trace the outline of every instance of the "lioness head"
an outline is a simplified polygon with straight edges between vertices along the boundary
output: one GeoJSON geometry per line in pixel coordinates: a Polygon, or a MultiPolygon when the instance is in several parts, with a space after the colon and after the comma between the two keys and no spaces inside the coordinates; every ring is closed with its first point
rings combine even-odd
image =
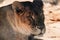
{"type": "Polygon", "coordinates": [[[31,35],[32,34],[32,35],[39,35],[39,34],[43,34],[45,29],[45,25],[44,25],[44,15],[43,15],[43,10],[41,10],[42,9],[42,6],[41,6],[41,9],[39,10],[39,7],[38,6],[36,6],[36,9],[34,7],[35,7],[34,3],[31,2],[18,2],[18,1],[13,2],[13,4],[12,4],[13,13],[12,14],[11,13],[6,15],[10,15],[8,16],[8,19],[10,21],[10,23],[12,25],[13,28],[16,32],[22,33],[22,34],[25,34],[25,35],[31,35]],[[40,11],[38,12],[38,11],[40,11]],[[38,7],[38,8],[37,7],[38,7]],[[37,10],[37,11],[36,11],[37,10]],[[13,14],[13,15],[12,15],[13,14]]]}

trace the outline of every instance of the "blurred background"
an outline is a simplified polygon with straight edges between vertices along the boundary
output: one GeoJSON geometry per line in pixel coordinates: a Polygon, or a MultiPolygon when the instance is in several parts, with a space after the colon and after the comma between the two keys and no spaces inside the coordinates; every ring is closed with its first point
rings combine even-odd
{"type": "MultiPolygon", "coordinates": [[[[60,0],[42,0],[44,4],[43,8],[45,16],[45,19],[46,31],[43,37],[37,37],[45,40],[60,40],[60,0]]],[[[2,7],[10,4],[15,1],[21,1],[19,2],[24,1],[29,1],[33,2],[33,0],[0,0],[0,7],[2,7]]]]}

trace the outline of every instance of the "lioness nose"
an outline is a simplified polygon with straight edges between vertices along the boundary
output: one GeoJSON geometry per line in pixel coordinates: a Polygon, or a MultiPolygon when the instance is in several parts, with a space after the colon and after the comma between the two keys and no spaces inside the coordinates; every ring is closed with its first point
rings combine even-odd
{"type": "Polygon", "coordinates": [[[44,32],[46,31],[44,27],[41,31],[40,35],[46,33],[44,32]]]}
{"type": "Polygon", "coordinates": [[[46,30],[44,26],[43,28],[39,26],[36,27],[41,30],[40,34],[38,35],[44,34],[46,30]]]}

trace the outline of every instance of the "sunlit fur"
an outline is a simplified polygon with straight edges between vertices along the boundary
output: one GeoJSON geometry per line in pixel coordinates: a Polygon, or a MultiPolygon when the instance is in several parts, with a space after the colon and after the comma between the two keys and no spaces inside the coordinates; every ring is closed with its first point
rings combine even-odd
{"type": "MultiPolygon", "coordinates": [[[[14,13],[13,18],[11,18],[11,15],[7,17],[8,21],[9,21],[13,28],[16,32],[20,32],[20,33],[28,35],[31,34],[32,29],[30,25],[23,23],[22,23],[20,18],[16,13],[15,15],[14,13]]],[[[7,15],[8,15],[8,14],[7,13],[7,15]]]]}

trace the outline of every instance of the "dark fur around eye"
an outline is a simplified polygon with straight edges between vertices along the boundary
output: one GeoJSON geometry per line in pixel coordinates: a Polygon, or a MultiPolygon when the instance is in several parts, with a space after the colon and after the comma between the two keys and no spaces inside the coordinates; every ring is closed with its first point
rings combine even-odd
{"type": "Polygon", "coordinates": [[[23,11],[21,9],[17,8],[16,7],[16,12],[19,13],[23,13],[23,11]]]}

